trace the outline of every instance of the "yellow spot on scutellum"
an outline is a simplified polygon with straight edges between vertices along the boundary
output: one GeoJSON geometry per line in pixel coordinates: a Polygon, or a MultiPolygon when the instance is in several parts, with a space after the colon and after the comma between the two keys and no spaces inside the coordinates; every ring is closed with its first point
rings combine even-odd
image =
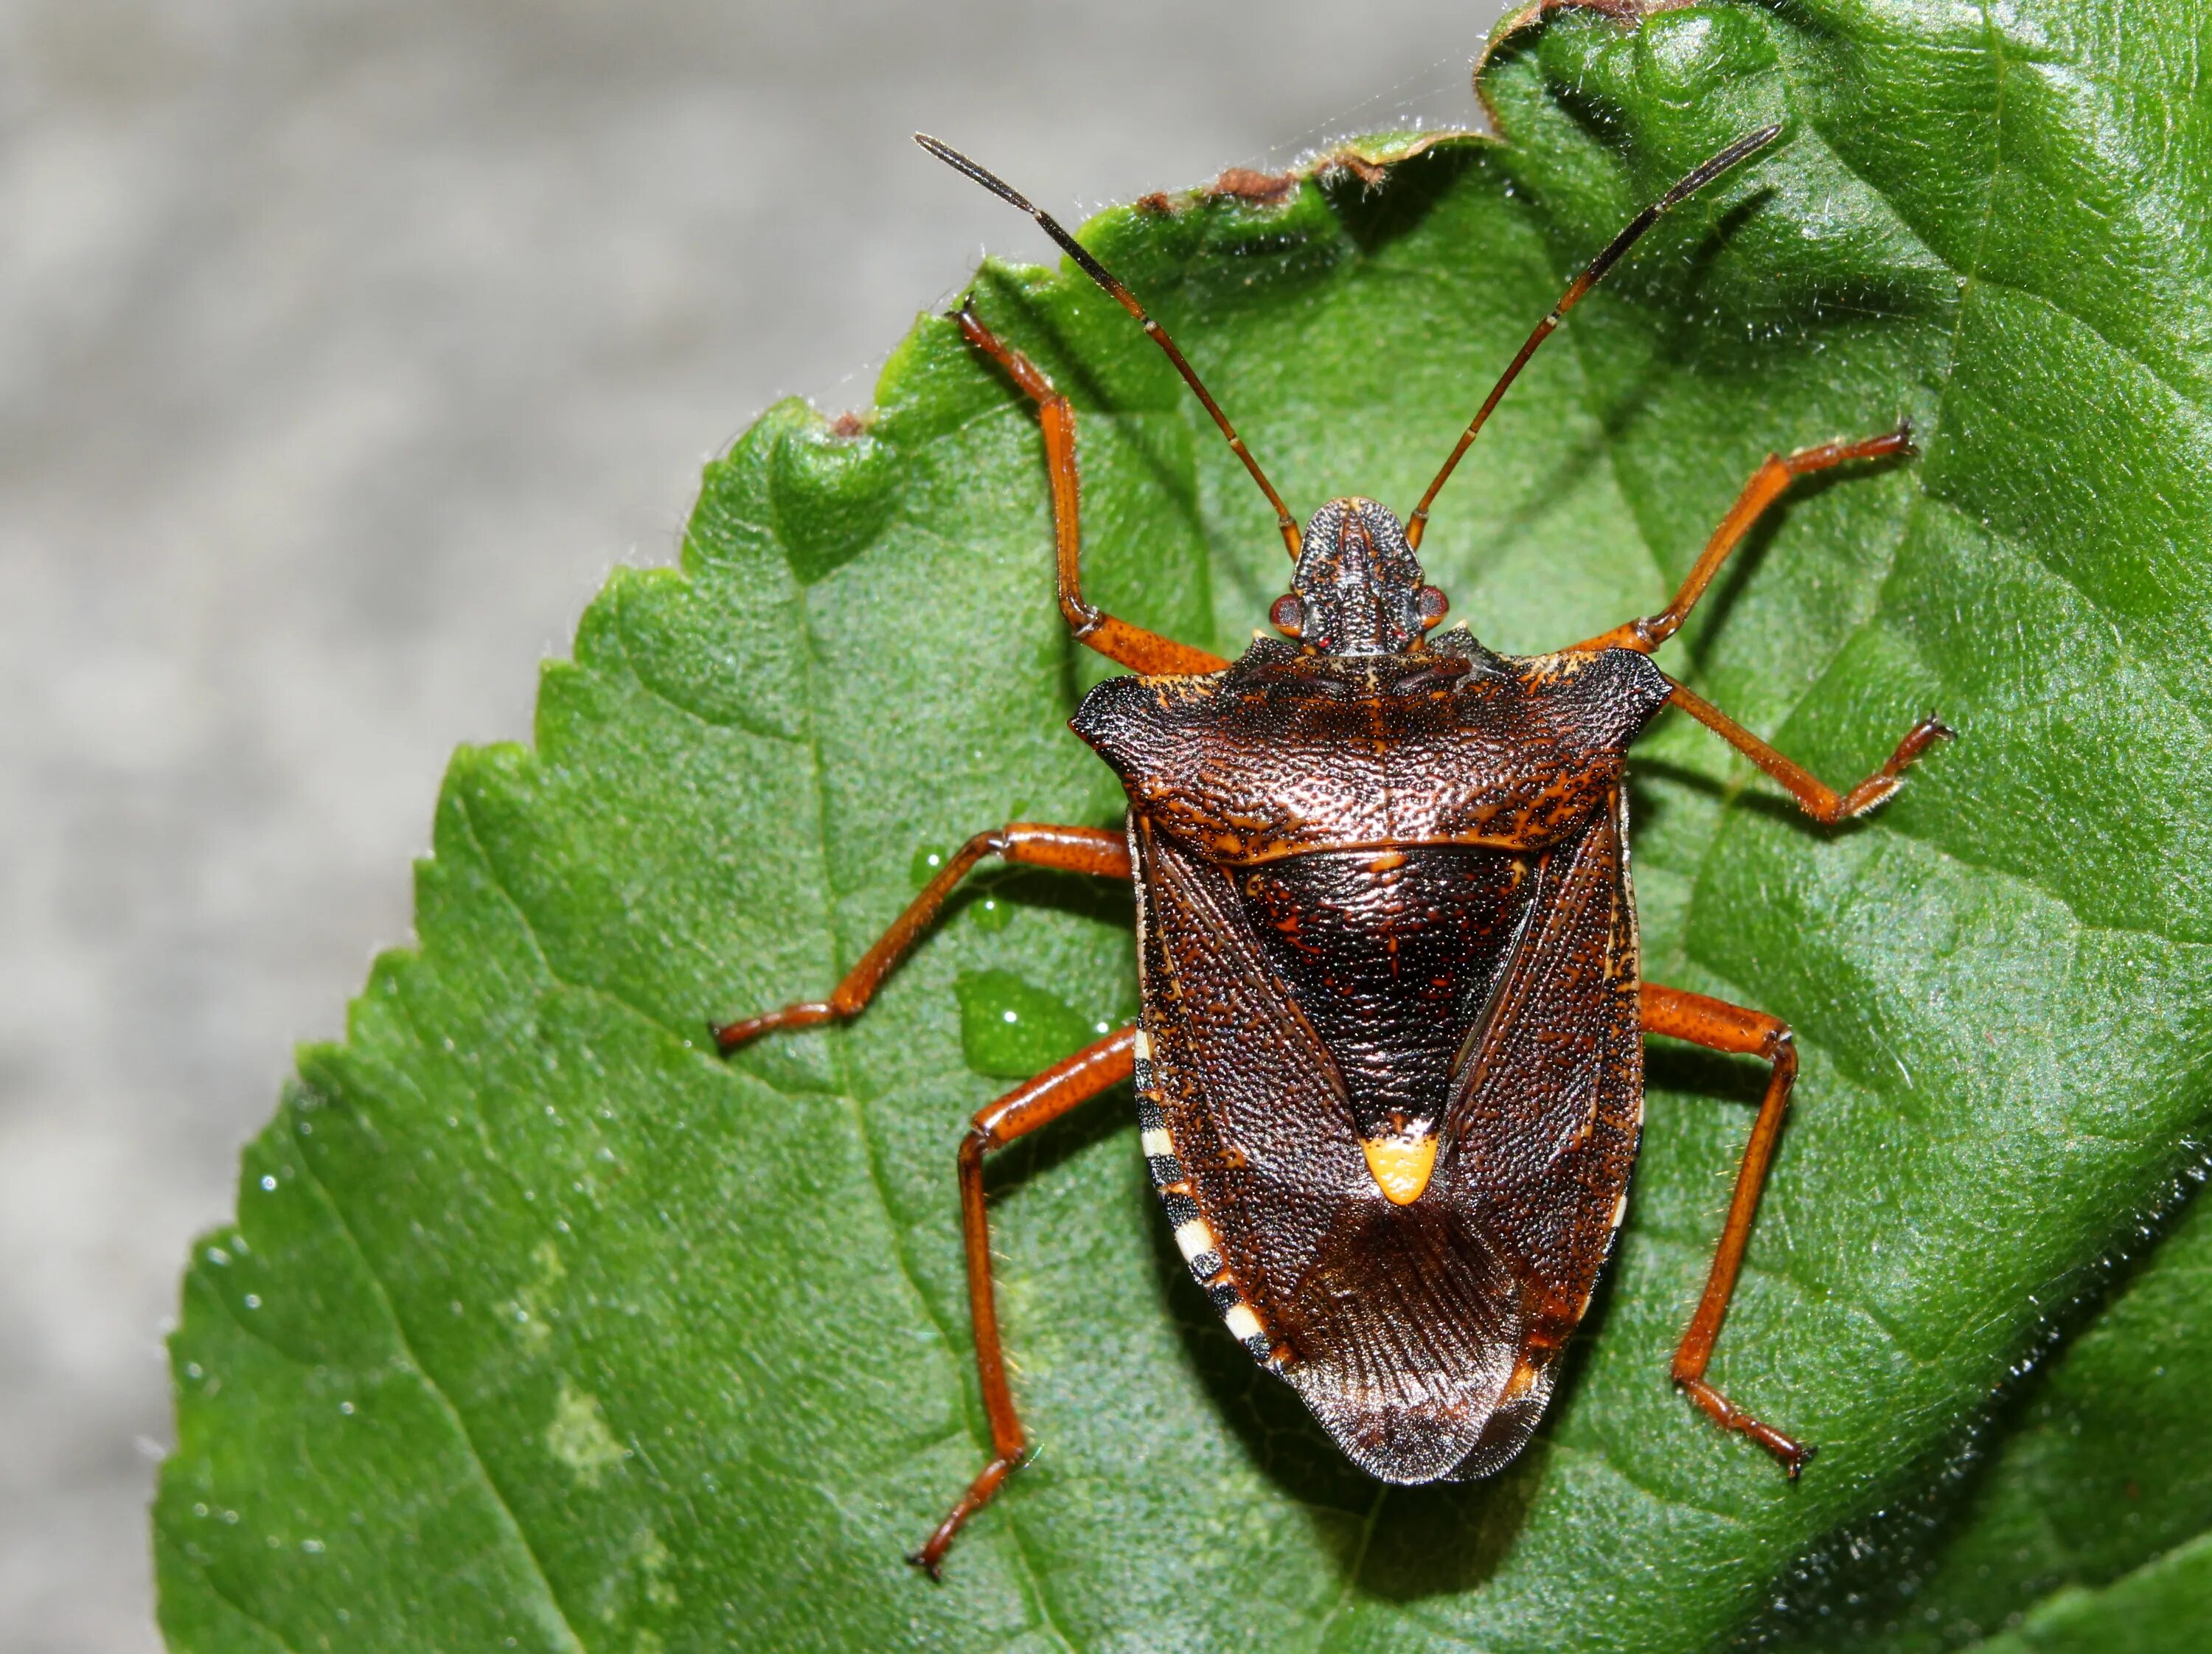
{"type": "Polygon", "coordinates": [[[546,1445],[556,1460],[570,1469],[586,1487],[598,1487],[605,1469],[628,1459],[630,1451],[617,1438],[606,1423],[595,1395],[577,1391],[564,1379],[559,1393],[555,1414],[545,1435],[546,1445]]]}
{"type": "Polygon", "coordinates": [[[1361,1141],[1361,1146],[1375,1183],[1386,1199],[1395,1205],[1407,1205],[1418,1198],[1430,1182],[1437,1154],[1437,1139],[1432,1133],[1414,1136],[1396,1134],[1361,1141]]]}

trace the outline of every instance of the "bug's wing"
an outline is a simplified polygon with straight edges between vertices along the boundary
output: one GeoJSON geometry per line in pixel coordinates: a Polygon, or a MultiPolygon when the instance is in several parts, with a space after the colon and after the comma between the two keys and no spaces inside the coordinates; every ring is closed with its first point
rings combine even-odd
{"type": "Polygon", "coordinates": [[[1382,1200],[1359,1148],[1335,1062],[1265,955],[1222,870],[1184,851],[1140,818],[1132,824],[1139,864],[1139,920],[1147,1044],[1137,1078],[1148,1153],[1180,1245],[1231,1329],[1258,1358],[1279,1366],[1348,1456],[1373,1475],[1417,1483],[1448,1475],[1475,1452],[1514,1373],[1522,1340],[1520,1282],[1466,1201],[1425,1199],[1401,1208],[1382,1200]]]}
{"type": "Polygon", "coordinates": [[[1455,1077],[1435,1184],[1445,1201],[1509,1254],[1523,1319],[1508,1397],[1463,1475],[1484,1475],[1520,1450],[1549,1396],[1553,1359],[1583,1316],[1624,1212],[1644,1113],[1637,934],[1627,864],[1624,801],[1618,792],[1577,840],[1555,848],[1546,859],[1526,927],[1500,967],[1484,1015],[1471,1030],[1455,1077]]]}
{"type": "MultiPolygon", "coordinates": [[[[1366,1173],[1335,1061],[1264,957],[1221,872],[1139,825],[1138,906],[1146,1036],[1138,1087],[1147,1114],[1157,1109],[1176,1165],[1153,1164],[1155,1175],[1178,1171],[1255,1312],[1273,1329],[1279,1299],[1310,1267],[1332,1210],[1366,1173]]],[[[1177,1179],[1162,1178],[1163,1192],[1175,1194],[1177,1179]]]]}

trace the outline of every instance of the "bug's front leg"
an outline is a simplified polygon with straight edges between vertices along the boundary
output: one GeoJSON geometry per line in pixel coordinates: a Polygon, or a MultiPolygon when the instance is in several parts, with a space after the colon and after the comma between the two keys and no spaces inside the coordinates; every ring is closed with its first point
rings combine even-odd
{"type": "Polygon", "coordinates": [[[992,1498],[1022,1462],[1026,1443],[1011,1393],[996,1313],[983,1175],[985,1155],[1038,1128],[1133,1075],[1137,1031],[1133,1024],[1066,1059],[978,1113],[957,1156],[964,1247],[978,1377],[992,1439],[993,1456],[923,1545],[907,1560],[937,1579],[944,1556],[963,1523],[992,1498]]]}
{"type": "Polygon", "coordinates": [[[1132,670],[1149,676],[1218,672],[1228,664],[1219,657],[1125,622],[1098,609],[1083,596],[1080,587],[1079,491],[1073,406],[1023,353],[1003,343],[980,320],[969,303],[954,318],[969,343],[994,358],[1036,406],[1045,445],[1054,522],[1059,602],[1065,618],[1078,641],[1132,670]]]}
{"type": "Polygon", "coordinates": [[[1910,423],[1903,421],[1892,431],[1856,442],[1827,442],[1784,456],[1771,453],[1749,479],[1669,604],[1658,614],[1630,621],[1574,647],[1583,650],[1616,647],[1649,654],[1679,630],[1727,559],[1796,478],[1851,462],[1912,456],[1910,423]]]}
{"type": "MultiPolygon", "coordinates": [[[[1648,654],[1678,631],[1728,558],[1796,478],[1850,462],[1909,457],[1913,453],[1909,423],[1902,423],[1893,431],[1857,442],[1828,442],[1785,456],[1770,455],[1752,477],[1668,605],[1657,614],[1629,622],[1575,646],[1577,651],[1618,648],[1648,654]]],[[[1716,732],[1785,787],[1808,814],[1831,824],[1869,811],[1899,790],[1903,771],[1931,745],[1954,733],[1931,714],[1909,732],[1881,769],[1841,794],[1706,702],[1675,684],[1668,699],[1716,732]]]]}
{"type": "Polygon", "coordinates": [[[1674,1037],[1716,1051],[1757,1055],[1772,1065],[1769,1083],[1739,1168],[1729,1209],[1699,1303],[1674,1356],[1671,1377],[1692,1402],[1723,1428],[1745,1434],[1778,1459],[1793,1481],[1816,1451],[1753,1417],[1704,1379],[1738,1276],[1765,1177],[1788,1107],[1797,1066],[1790,1029],[1777,1018],[1694,993],[1645,983],[1640,991],[1640,1022],[1643,1031],[1674,1037]]]}
{"type": "Polygon", "coordinates": [[[932,922],[960,881],[983,859],[995,855],[1007,861],[1122,879],[1133,877],[1126,838],[1119,832],[1089,828],[1018,823],[972,836],[947,862],[916,898],[843,978],[826,1000],[797,1002],[770,1012],[711,1027],[711,1033],[725,1055],[770,1031],[813,1027],[827,1022],[848,1020],[865,1007],[889,974],[932,922]]]}

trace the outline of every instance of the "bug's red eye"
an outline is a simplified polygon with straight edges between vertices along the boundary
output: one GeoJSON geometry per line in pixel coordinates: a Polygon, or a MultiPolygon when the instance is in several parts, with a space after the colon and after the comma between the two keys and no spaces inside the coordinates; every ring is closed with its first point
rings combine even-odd
{"type": "Polygon", "coordinates": [[[1424,631],[1431,629],[1442,620],[1449,608],[1449,600],[1445,593],[1434,586],[1422,586],[1417,594],[1418,610],[1424,631]]]}
{"type": "Polygon", "coordinates": [[[1286,636],[1296,638],[1301,635],[1303,625],[1303,605],[1295,593],[1286,593],[1274,600],[1269,612],[1271,623],[1286,636]]]}

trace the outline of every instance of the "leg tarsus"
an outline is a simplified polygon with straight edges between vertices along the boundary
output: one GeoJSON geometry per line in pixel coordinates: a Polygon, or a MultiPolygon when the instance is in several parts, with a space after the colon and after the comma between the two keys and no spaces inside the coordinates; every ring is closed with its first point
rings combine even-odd
{"type": "Polygon", "coordinates": [[[1927,715],[1909,731],[1881,767],[1848,792],[1838,801],[1832,820],[1848,819],[1862,814],[1893,795],[1901,787],[1903,772],[1938,741],[1954,739],[1956,734],[1933,713],[1927,715]]]}
{"type": "Polygon", "coordinates": [[[1671,1377],[1690,1401],[1723,1428],[1745,1435],[1779,1461],[1790,1480],[1796,1480],[1816,1451],[1753,1417],[1704,1380],[1739,1274],[1761,1191],[1790,1101],[1797,1064],[1789,1025],[1771,1016],[1694,993],[1645,983],[1640,990],[1640,1019],[1643,1031],[1678,1038],[1713,1050],[1759,1056],[1771,1065],[1769,1082],[1743,1154],[1728,1213],[1701,1298],[1673,1358],[1671,1377]]]}
{"type": "Polygon", "coordinates": [[[1789,1480],[1795,1481],[1818,1452],[1817,1447],[1802,1444],[1753,1418],[1704,1381],[1677,1376],[1674,1381],[1690,1400],[1723,1428],[1745,1435],[1780,1462],[1789,1480]]]}
{"type": "Polygon", "coordinates": [[[922,1547],[907,1556],[906,1560],[928,1576],[933,1582],[942,1583],[942,1561],[957,1533],[970,1516],[989,1501],[1013,1471],[1020,1468],[1021,1457],[994,1456],[942,1520],[922,1547]]]}
{"type": "Polygon", "coordinates": [[[836,1007],[827,1000],[793,1003],[772,1012],[726,1024],[709,1024],[709,1032],[722,1054],[727,1055],[763,1034],[779,1030],[801,1030],[840,1019],[836,1007]]]}

